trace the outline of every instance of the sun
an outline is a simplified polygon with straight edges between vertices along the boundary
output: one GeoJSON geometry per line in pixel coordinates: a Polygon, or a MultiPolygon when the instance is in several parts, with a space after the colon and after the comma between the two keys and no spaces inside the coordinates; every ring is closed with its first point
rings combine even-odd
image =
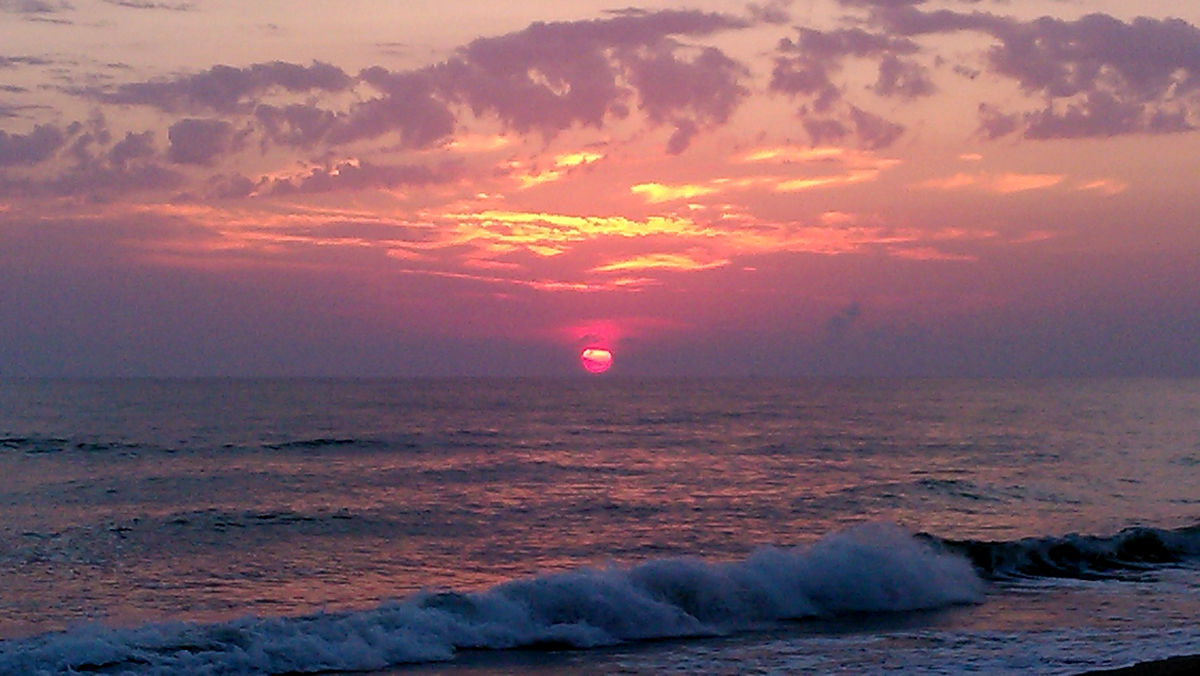
{"type": "Polygon", "coordinates": [[[611,367],[613,360],[613,353],[607,349],[599,347],[587,347],[580,354],[580,360],[584,369],[591,373],[596,374],[602,373],[606,371],[611,367]]]}

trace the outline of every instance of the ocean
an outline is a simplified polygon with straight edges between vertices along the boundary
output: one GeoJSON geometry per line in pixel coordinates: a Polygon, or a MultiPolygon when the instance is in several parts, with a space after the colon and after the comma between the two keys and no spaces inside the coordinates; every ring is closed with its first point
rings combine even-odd
{"type": "Polygon", "coordinates": [[[559,379],[0,380],[0,674],[600,673],[1076,673],[1200,650],[1200,381],[1161,379],[996,380],[918,379],[633,379],[607,375],[559,379]]]}

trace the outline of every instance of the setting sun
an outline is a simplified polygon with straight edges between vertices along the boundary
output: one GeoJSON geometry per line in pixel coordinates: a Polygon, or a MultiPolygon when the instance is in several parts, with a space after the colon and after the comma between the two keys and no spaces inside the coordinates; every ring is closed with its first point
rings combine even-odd
{"type": "Polygon", "coordinates": [[[589,372],[595,374],[603,373],[611,367],[613,360],[613,356],[610,350],[597,347],[590,347],[583,350],[580,355],[580,360],[583,367],[589,372]]]}

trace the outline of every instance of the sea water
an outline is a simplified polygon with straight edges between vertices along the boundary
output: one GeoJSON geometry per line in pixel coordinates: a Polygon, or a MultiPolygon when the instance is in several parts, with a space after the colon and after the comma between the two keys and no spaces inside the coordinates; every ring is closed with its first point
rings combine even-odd
{"type": "Polygon", "coordinates": [[[8,380],[0,388],[0,673],[321,673],[341,671],[611,673],[786,673],[790,672],[1073,673],[1200,649],[1200,380],[626,379],[604,376],[554,380],[8,380]]]}

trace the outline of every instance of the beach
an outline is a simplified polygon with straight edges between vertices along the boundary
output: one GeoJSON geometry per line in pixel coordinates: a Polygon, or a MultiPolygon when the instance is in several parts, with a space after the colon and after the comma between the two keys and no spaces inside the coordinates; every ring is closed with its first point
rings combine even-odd
{"type": "Polygon", "coordinates": [[[1179,676],[1200,673],[1200,655],[1187,655],[1146,662],[1119,668],[1090,671],[1088,674],[1117,676],[1179,676]]]}

